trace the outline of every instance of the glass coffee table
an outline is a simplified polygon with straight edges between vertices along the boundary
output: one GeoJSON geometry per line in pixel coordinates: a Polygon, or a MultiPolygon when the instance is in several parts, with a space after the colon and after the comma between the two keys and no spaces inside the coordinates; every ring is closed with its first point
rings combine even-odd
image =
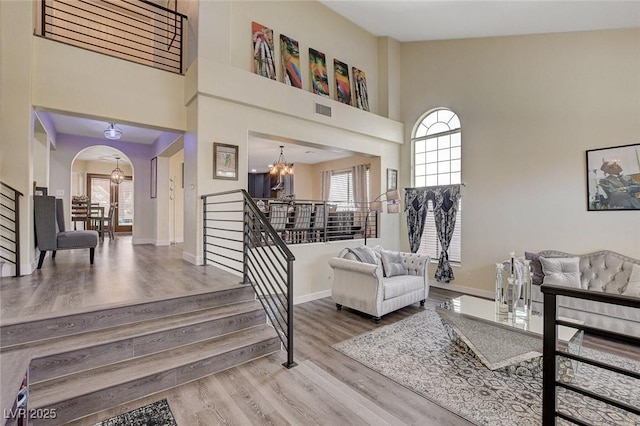
{"type": "MultiPolygon", "coordinates": [[[[469,350],[490,370],[503,369],[510,373],[538,377],[542,377],[543,317],[534,315],[508,317],[504,315],[496,315],[495,301],[464,295],[443,303],[435,309],[452,341],[464,350],[469,350]]],[[[580,353],[584,331],[564,326],[558,326],[558,338],[561,347],[565,346],[571,353],[580,353]]],[[[560,358],[559,376],[570,381],[575,372],[572,364],[568,359],[560,358]]],[[[565,318],[561,319],[581,324],[581,322],[565,318]]]]}

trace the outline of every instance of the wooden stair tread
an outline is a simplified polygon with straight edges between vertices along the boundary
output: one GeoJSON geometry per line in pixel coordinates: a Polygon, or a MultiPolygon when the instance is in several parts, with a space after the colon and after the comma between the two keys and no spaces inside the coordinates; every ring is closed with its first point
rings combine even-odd
{"type": "Polygon", "coordinates": [[[44,340],[1,348],[0,353],[13,350],[31,348],[36,350],[39,358],[58,353],[71,351],[101,345],[126,339],[134,338],[209,321],[250,312],[263,310],[261,303],[255,300],[242,302],[189,312],[151,319],[132,324],[112,326],[107,328],[89,331],[68,336],[62,336],[44,340]]]}
{"type": "Polygon", "coordinates": [[[56,403],[107,389],[121,383],[136,381],[148,376],[174,369],[205,359],[210,358],[259,342],[278,338],[275,329],[271,326],[265,324],[215,337],[207,340],[170,349],[164,351],[69,375],[60,377],[34,384],[30,389],[30,407],[34,408],[51,406],[56,403]]]}

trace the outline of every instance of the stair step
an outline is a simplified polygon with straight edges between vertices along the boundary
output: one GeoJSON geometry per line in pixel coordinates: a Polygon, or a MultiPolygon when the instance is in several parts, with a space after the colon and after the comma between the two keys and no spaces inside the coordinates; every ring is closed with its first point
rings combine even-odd
{"type": "Polygon", "coordinates": [[[264,324],[198,342],[104,366],[48,380],[30,386],[30,409],[54,409],[57,415],[56,419],[39,419],[33,423],[37,425],[58,424],[134,400],[143,396],[171,388],[202,377],[227,369],[245,362],[281,350],[281,344],[275,329],[269,325],[264,324]]]}
{"type": "Polygon", "coordinates": [[[136,303],[114,304],[98,309],[87,307],[72,313],[58,314],[42,314],[34,315],[27,319],[5,321],[0,324],[0,344],[2,348],[64,336],[128,324],[136,322],[239,302],[255,299],[255,295],[251,286],[241,285],[213,291],[201,292],[170,297],[163,297],[136,303]]]}
{"type": "Polygon", "coordinates": [[[43,341],[29,345],[38,352],[38,357],[33,359],[30,365],[30,380],[32,384],[55,377],[105,365],[191,343],[207,339],[241,329],[266,323],[266,315],[259,301],[253,300],[248,302],[244,302],[144,321],[139,323],[121,326],[43,341]]]}

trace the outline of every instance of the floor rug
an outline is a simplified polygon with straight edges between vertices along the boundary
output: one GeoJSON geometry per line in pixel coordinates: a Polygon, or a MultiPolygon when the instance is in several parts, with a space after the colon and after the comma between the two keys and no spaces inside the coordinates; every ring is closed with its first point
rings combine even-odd
{"type": "MultiPolygon", "coordinates": [[[[333,345],[339,351],[456,414],[478,425],[503,426],[539,426],[542,422],[542,380],[531,377],[515,375],[503,370],[490,371],[470,352],[452,343],[434,309],[428,309],[409,318],[333,345]]],[[[640,406],[640,381],[588,365],[580,362],[573,384],[636,407],[640,406]]],[[[559,387],[558,394],[558,406],[560,410],[592,424],[607,425],[640,425],[640,417],[559,387]]],[[[583,347],[581,355],[635,371],[640,371],[640,363],[583,347]]],[[[562,419],[558,419],[558,424],[570,424],[562,419]]]]}
{"type": "Polygon", "coordinates": [[[129,412],[119,415],[95,424],[94,426],[122,426],[126,425],[145,426],[177,426],[176,422],[166,399],[161,400],[153,403],[133,410],[129,412]]]}

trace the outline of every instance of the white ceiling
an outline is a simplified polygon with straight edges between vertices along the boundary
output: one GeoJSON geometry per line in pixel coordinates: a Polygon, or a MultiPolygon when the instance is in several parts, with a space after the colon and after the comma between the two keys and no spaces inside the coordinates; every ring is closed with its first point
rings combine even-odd
{"type": "Polygon", "coordinates": [[[566,1],[562,0],[530,1],[524,0],[492,1],[476,0],[472,1],[452,0],[441,1],[421,0],[376,0],[370,1],[348,0],[318,0],[327,6],[369,32],[377,36],[388,36],[402,42],[532,34],[627,28],[640,27],[640,1],[597,0],[593,1],[575,0],[566,1]]]}
{"type": "MultiPolygon", "coordinates": [[[[625,1],[609,0],[605,1],[555,0],[540,1],[512,0],[508,1],[418,0],[319,0],[325,5],[374,35],[391,37],[402,42],[562,32],[640,27],[640,0],[625,1]]],[[[249,171],[263,172],[279,157],[279,145],[285,145],[284,154],[288,162],[313,164],[353,155],[349,151],[333,152],[297,141],[282,141],[263,135],[249,135],[249,171]]],[[[103,132],[109,125],[108,120],[97,120],[49,112],[57,132],[98,138],[103,138],[103,132]]],[[[122,141],[147,144],[153,143],[163,131],[133,125],[116,123],[123,131],[122,141]]],[[[117,155],[116,150],[96,149],[83,152],[82,159],[104,161],[117,155]]]]}

